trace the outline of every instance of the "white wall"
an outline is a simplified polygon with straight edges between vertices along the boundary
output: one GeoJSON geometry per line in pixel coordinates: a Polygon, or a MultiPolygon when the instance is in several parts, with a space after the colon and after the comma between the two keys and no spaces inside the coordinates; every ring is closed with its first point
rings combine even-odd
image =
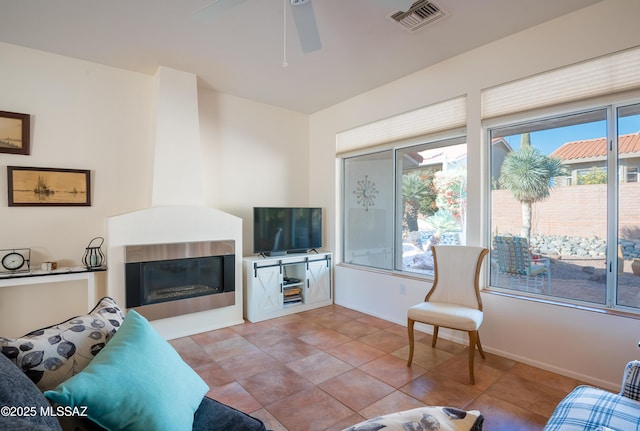
{"type": "MultiPolygon", "coordinates": [[[[8,44],[0,43],[0,95],[0,110],[32,114],[32,146],[31,156],[0,154],[0,249],[31,247],[34,267],[45,261],[57,261],[61,267],[79,265],[86,246],[93,237],[106,235],[106,218],[151,207],[152,193],[154,77],[8,44]],[[93,206],[88,207],[7,207],[6,166],[23,166],[87,169],[92,171],[93,206]]],[[[199,89],[198,96],[205,205],[243,217],[243,248],[247,254],[251,253],[252,206],[308,205],[309,184],[308,116],[244,99],[199,89]]],[[[63,297],[39,301],[36,292],[48,286],[36,285],[27,296],[0,289],[0,336],[12,336],[86,312],[84,302],[63,297]],[[44,317],[35,323],[31,313],[44,317]]],[[[106,294],[106,287],[103,281],[96,295],[106,294]]],[[[66,296],[75,290],[64,290],[66,296]]]]}
{"type": "MultiPolygon", "coordinates": [[[[505,38],[425,69],[312,115],[310,119],[311,172],[324,175],[326,181],[311,183],[312,195],[336,214],[337,223],[331,234],[333,247],[339,259],[340,213],[339,163],[326,155],[335,150],[335,133],[420,107],[466,94],[468,113],[468,244],[480,244],[484,242],[485,205],[484,178],[486,166],[482,149],[480,113],[480,90],[487,87],[638,45],[640,38],[636,22],[640,12],[640,3],[635,0],[605,0],[593,6],[505,38]]],[[[615,316],[609,314],[525,301],[483,292],[486,314],[481,336],[486,350],[595,383],[613,388],[619,385],[623,366],[629,360],[640,357],[637,347],[640,330],[640,320],[615,316]]],[[[407,307],[421,300],[429,287],[426,283],[403,277],[339,266],[336,270],[336,303],[405,324],[407,307]]]]}
{"type": "Polygon", "coordinates": [[[252,235],[253,206],[300,206],[313,205],[309,192],[309,156],[308,139],[309,131],[307,115],[221,93],[200,89],[199,94],[200,127],[203,149],[206,205],[228,212],[243,219],[243,247],[245,255],[251,255],[253,250],[252,235]]]}
{"type": "Polygon", "coordinates": [[[148,156],[152,85],[151,77],[60,56],[0,43],[0,56],[2,63],[0,70],[0,110],[32,114],[31,155],[0,154],[0,248],[31,247],[33,264],[48,260],[57,261],[62,267],[80,263],[85,248],[93,237],[104,235],[104,217],[147,206],[150,198],[149,192],[151,161],[148,156]],[[6,165],[83,169],[91,170],[93,204],[89,207],[7,207],[6,165]]]}
{"type": "MultiPolygon", "coordinates": [[[[0,154],[0,249],[15,248],[31,248],[32,267],[38,268],[43,261],[57,261],[60,267],[79,265],[90,239],[105,234],[104,217],[148,206],[150,185],[149,128],[152,88],[151,77],[7,44],[0,43],[0,95],[0,110],[31,114],[31,155],[0,154]],[[84,169],[91,170],[92,207],[7,207],[6,166],[21,166],[84,169]]],[[[0,335],[16,336],[45,324],[51,324],[87,311],[83,298],[87,289],[80,285],[73,288],[33,285],[12,297],[9,289],[0,288],[0,335]]],[[[97,296],[105,291],[104,277],[100,277],[97,296]]]]}
{"type": "Polygon", "coordinates": [[[153,143],[153,155],[152,206],[173,205],[204,205],[201,144],[199,122],[197,75],[161,66],[154,75],[154,100],[152,137],[153,143]]]}

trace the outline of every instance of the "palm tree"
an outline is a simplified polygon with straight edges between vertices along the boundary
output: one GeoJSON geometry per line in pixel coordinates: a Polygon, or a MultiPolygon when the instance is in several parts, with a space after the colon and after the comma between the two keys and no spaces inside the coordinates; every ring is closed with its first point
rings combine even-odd
{"type": "Polygon", "coordinates": [[[411,232],[418,231],[418,225],[417,221],[419,212],[424,199],[426,199],[429,195],[430,190],[428,185],[417,172],[412,172],[402,175],[402,193],[405,218],[408,231],[411,232]]]}
{"type": "Polygon", "coordinates": [[[527,132],[522,137],[520,150],[509,153],[504,160],[501,170],[500,182],[501,186],[509,190],[514,197],[521,203],[523,223],[520,235],[530,240],[532,212],[532,204],[549,196],[553,178],[565,174],[565,169],[560,159],[544,155],[537,149],[530,145],[530,137],[527,132]]]}

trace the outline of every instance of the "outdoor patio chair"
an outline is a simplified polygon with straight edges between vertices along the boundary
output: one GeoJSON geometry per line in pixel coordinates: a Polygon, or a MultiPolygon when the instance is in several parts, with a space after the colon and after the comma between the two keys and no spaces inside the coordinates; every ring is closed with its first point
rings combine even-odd
{"type": "Polygon", "coordinates": [[[547,293],[551,294],[550,265],[550,260],[547,258],[532,259],[529,246],[527,239],[523,237],[507,236],[496,236],[494,239],[494,247],[497,257],[497,261],[498,273],[509,276],[512,288],[519,288],[524,287],[527,292],[537,288],[541,293],[546,283],[547,288],[547,293]]]}

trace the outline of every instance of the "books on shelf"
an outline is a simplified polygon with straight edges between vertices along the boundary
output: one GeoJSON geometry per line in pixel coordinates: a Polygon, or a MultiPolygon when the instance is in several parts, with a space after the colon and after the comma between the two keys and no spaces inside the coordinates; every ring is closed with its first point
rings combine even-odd
{"type": "Polygon", "coordinates": [[[300,295],[301,293],[301,288],[299,287],[296,287],[292,288],[285,288],[283,293],[285,297],[290,296],[296,295],[300,295]]]}
{"type": "Polygon", "coordinates": [[[288,304],[301,303],[302,301],[302,288],[298,287],[285,288],[283,291],[284,299],[284,304],[288,304]]]}

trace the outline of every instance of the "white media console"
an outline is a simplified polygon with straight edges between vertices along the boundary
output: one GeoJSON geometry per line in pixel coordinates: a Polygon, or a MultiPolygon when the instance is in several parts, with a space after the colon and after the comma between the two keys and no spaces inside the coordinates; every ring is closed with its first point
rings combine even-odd
{"type": "Polygon", "coordinates": [[[333,304],[332,277],[332,253],[315,253],[293,254],[279,256],[265,257],[259,256],[243,258],[244,294],[244,317],[251,322],[256,322],[328,305],[333,304]]]}

